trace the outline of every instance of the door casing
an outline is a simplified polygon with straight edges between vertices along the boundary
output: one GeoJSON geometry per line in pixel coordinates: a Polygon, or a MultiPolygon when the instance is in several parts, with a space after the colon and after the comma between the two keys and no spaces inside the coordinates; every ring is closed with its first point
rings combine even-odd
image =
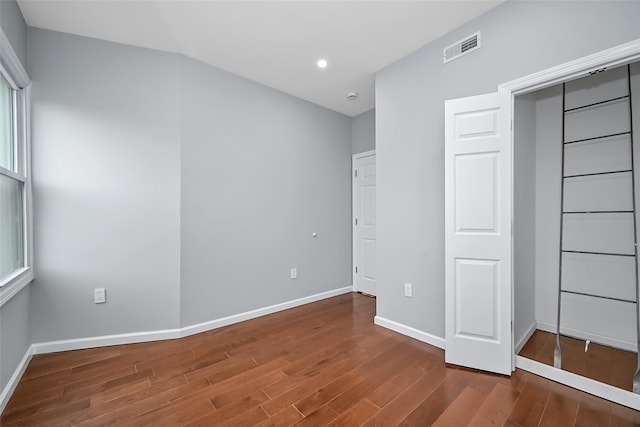
{"type": "MultiPolygon", "coordinates": [[[[358,273],[356,273],[356,268],[360,255],[360,251],[358,247],[358,228],[355,223],[357,212],[358,203],[357,198],[357,182],[356,173],[358,166],[358,161],[362,159],[376,155],[376,151],[374,150],[363,152],[352,155],[352,261],[352,285],[354,291],[367,291],[358,288],[358,273]]],[[[377,261],[377,253],[376,255],[376,263],[377,261]]],[[[359,267],[363,268],[365,267],[361,266],[359,267]]]]}

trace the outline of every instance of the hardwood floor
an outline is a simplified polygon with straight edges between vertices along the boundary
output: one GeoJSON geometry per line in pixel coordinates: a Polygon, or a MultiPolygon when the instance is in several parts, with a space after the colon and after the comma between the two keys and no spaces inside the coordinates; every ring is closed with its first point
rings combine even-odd
{"type": "Polygon", "coordinates": [[[0,420],[1,426],[120,425],[211,426],[357,426],[429,426],[615,426],[640,426],[640,413],[519,370],[509,377],[445,366],[442,350],[374,325],[375,300],[358,294],[347,294],[264,317],[176,340],[108,347],[34,356],[0,420]]]}
{"type": "MultiPolygon", "coordinates": [[[[630,352],[594,343],[590,344],[587,352],[584,351],[585,341],[561,335],[562,361],[563,369],[625,390],[632,391],[632,383],[637,365],[637,353],[630,352]]],[[[518,355],[549,365],[553,367],[553,356],[556,340],[556,335],[552,333],[536,330],[518,355]]]]}

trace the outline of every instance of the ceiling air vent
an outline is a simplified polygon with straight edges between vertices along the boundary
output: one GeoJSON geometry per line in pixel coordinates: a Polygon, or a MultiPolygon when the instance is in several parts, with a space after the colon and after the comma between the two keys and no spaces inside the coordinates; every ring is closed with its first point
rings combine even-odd
{"type": "Polygon", "coordinates": [[[477,49],[481,46],[480,32],[477,32],[443,49],[443,63],[449,62],[473,51],[477,49]]]}

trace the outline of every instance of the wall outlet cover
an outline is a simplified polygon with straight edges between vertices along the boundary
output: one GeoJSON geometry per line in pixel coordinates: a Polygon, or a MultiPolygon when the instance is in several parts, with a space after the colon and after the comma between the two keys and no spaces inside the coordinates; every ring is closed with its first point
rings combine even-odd
{"type": "Polygon", "coordinates": [[[404,295],[407,297],[412,297],[412,284],[410,283],[405,283],[404,286],[404,295]]]}
{"type": "Polygon", "coordinates": [[[98,288],[94,289],[94,303],[97,304],[101,304],[106,302],[106,289],[104,288],[98,288]]]}
{"type": "Polygon", "coordinates": [[[291,279],[296,279],[297,277],[297,268],[291,268],[291,270],[290,275],[291,279]]]}

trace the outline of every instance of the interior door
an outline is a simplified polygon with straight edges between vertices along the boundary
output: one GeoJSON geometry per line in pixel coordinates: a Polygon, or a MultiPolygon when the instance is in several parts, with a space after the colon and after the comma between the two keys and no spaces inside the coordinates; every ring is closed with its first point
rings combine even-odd
{"type": "Polygon", "coordinates": [[[509,375],[512,371],[511,290],[511,182],[512,178],[511,121],[511,94],[501,92],[445,102],[445,220],[446,342],[445,361],[449,363],[509,375]]]}
{"type": "Polygon", "coordinates": [[[376,296],[376,279],[377,275],[376,250],[376,163],[375,152],[370,151],[365,153],[353,155],[353,204],[354,220],[353,225],[354,233],[354,287],[356,291],[364,292],[376,296]]]}

